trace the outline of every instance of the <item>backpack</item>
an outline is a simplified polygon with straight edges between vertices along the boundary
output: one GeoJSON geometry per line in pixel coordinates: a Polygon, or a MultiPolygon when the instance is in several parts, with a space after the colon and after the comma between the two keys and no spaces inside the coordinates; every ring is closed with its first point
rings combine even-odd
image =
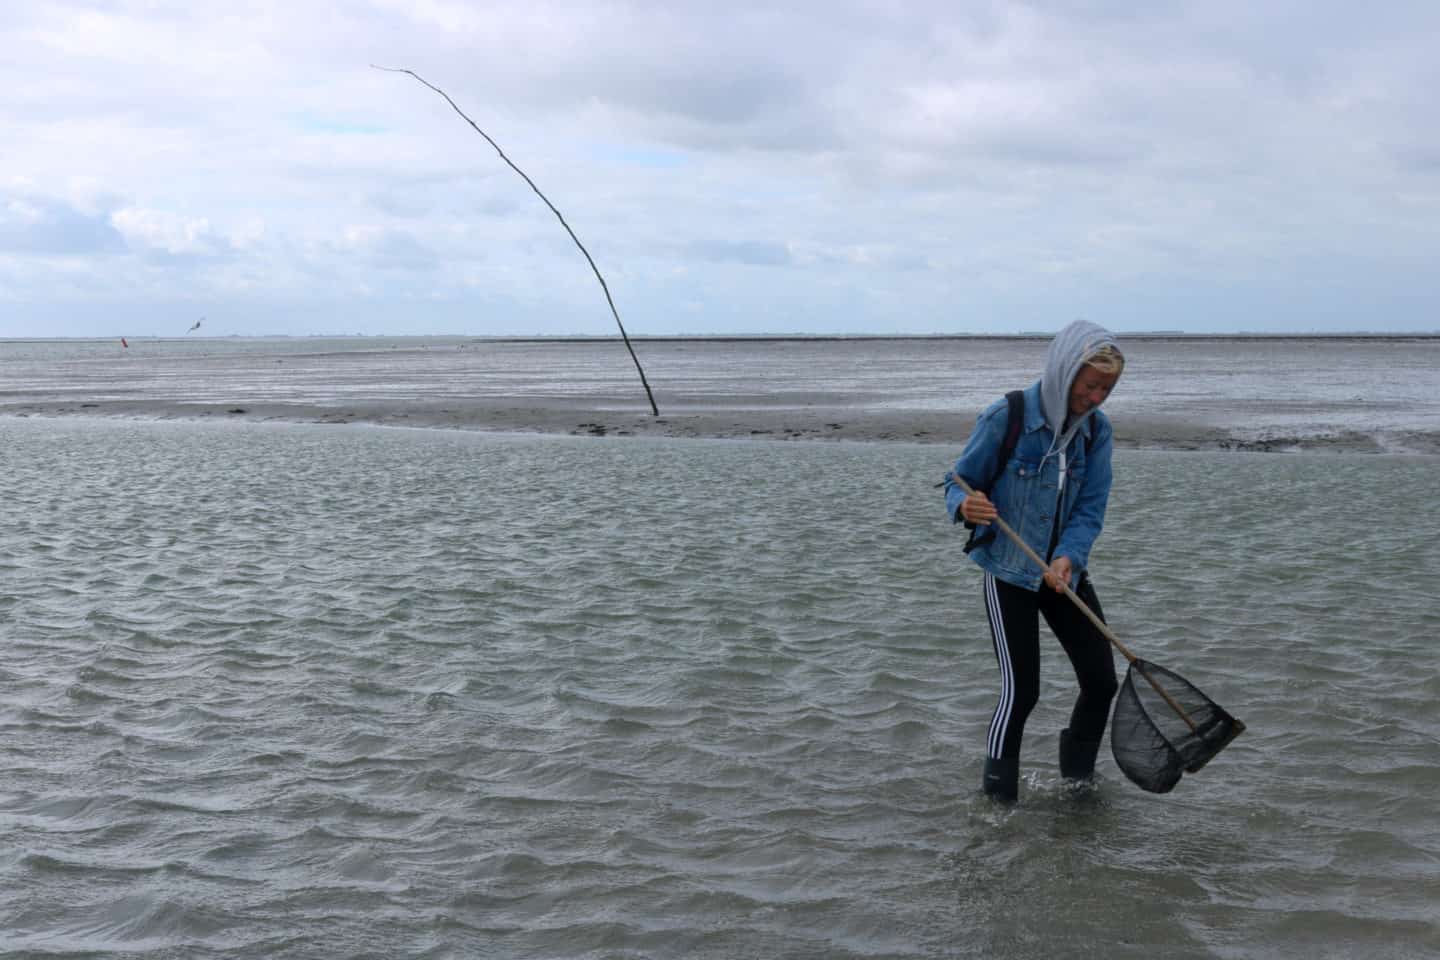
{"type": "MultiPolygon", "coordinates": [[[[1006,394],[1008,409],[1007,427],[998,452],[996,469],[987,483],[974,488],[988,495],[1004,470],[1017,445],[1024,423],[1024,391],[1016,390],[1006,394]]],[[[962,552],[968,555],[972,550],[993,540],[996,535],[995,524],[988,524],[985,532],[977,536],[978,526],[965,522],[969,535],[962,552]]],[[[957,511],[956,522],[964,522],[960,518],[957,511]]]]}

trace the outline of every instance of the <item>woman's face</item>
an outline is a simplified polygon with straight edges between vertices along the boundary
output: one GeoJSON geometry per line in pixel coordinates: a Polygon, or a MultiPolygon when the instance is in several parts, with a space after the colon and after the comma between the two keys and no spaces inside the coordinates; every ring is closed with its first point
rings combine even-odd
{"type": "Polygon", "coordinates": [[[1119,377],[1119,373],[1105,373],[1087,364],[1081,367],[1072,384],[1069,397],[1069,411],[1072,415],[1081,416],[1101,405],[1113,388],[1119,377]]]}

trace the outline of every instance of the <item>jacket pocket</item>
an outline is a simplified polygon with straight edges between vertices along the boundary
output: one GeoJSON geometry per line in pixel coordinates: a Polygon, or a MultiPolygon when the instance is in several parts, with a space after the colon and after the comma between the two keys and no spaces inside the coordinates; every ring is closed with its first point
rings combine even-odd
{"type": "MultiPolygon", "coordinates": [[[[1006,465],[1004,483],[996,486],[1000,495],[996,500],[996,508],[1009,525],[1031,546],[1035,546],[1037,524],[1043,525],[1038,516],[1042,512],[1047,514],[1051,511],[1036,509],[1045,501],[1040,461],[1015,457],[1006,465]]],[[[1021,552],[1007,541],[1005,552],[1014,554],[1016,563],[1023,563],[1021,552]]],[[[1049,490],[1049,501],[1053,507],[1054,489],[1049,490]]]]}

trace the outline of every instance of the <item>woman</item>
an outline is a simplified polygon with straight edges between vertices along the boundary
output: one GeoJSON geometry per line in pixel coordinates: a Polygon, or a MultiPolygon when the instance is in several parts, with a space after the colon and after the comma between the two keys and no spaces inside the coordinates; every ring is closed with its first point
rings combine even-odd
{"type": "Polygon", "coordinates": [[[1014,803],[1018,792],[1019,757],[1025,722],[1039,698],[1039,614],[1043,616],[1073,664],[1080,690],[1068,727],[1060,734],[1060,770],[1065,779],[1090,781],[1117,685],[1109,642],[1063,593],[1067,584],[1103,618],[1086,573],[1091,549],[1102,528],[1110,488],[1113,435],[1108,418],[1099,409],[1123,371],[1124,359],[1109,332],[1092,323],[1077,320],[1060,331],[1052,342],[1042,378],[1023,392],[1023,419],[1007,460],[1005,453],[1011,406],[1004,398],[983,411],[953,471],[976,491],[968,496],[951,477],[946,484],[947,512],[973,530],[966,552],[983,569],[985,603],[1001,677],[1000,697],[989,728],[983,792],[1004,803],[1014,803]],[[991,523],[1000,515],[1049,565],[1042,570],[991,523]]]}

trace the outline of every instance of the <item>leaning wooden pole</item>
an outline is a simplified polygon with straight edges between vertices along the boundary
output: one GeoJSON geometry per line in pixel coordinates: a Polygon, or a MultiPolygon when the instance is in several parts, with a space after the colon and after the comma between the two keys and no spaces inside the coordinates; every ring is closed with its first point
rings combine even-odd
{"type": "Polygon", "coordinates": [[[494,148],[502,160],[521,177],[554,214],[584,256],[598,280],[626,347],[636,367],[654,416],[658,416],[658,408],[643,369],[621,321],[606,282],[591,256],[561,213],[539,189],[533,181],[508,157],[500,146],[466,114],[458,106],[449,95],[410,69],[385,67],[372,64],[373,68],[388,72],[407,74],[445,99],[456,113],[460,116],[494,148]]]}

